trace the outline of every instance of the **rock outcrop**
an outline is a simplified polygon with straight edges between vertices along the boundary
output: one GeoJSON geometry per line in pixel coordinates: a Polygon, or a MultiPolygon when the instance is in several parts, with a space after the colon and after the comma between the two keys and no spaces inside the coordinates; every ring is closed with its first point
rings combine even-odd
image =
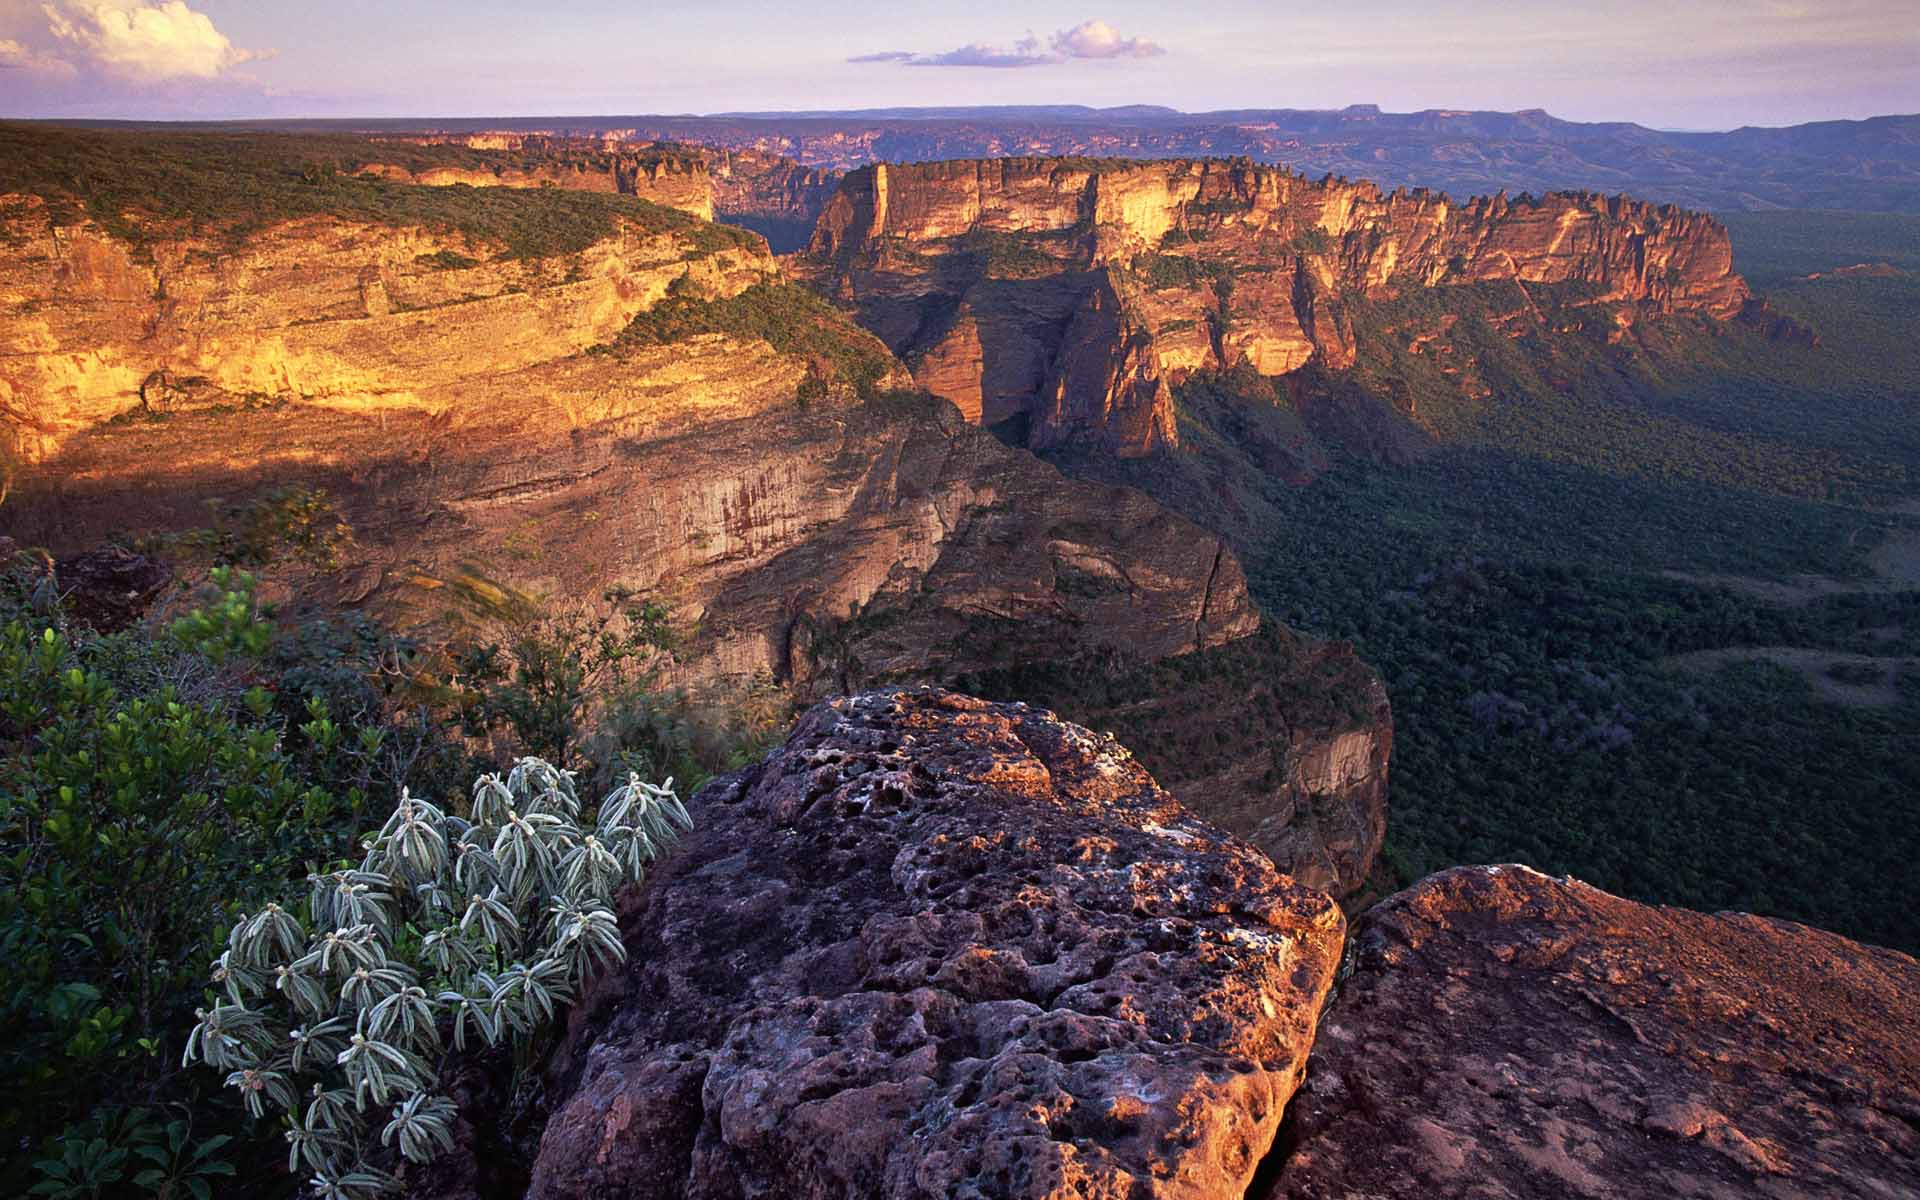
{"type": "Polygon", "coordinates": [[[624,925],[630,962],[583,1006],[550,1073],[555,1104],[532,1171],[532,1198],[591,1197],[1213,1197],[1242,1195],[1275,1138],[1339,957],[1344,922],[1331,901],[1278,875],[1263,855],[1190,816],[1117,745],[1032,708],[923,691],[863,694],[816,707],[766,762],[708,785],[694,801],[695,833],[646,883],[624,925]]]}
{"type": "Polygon", "coordinates": [[[319,217],[277,224],[235,245],[202,236],[154,237],[137,246],[87,220],[62,225],[40,196],[0,196],[0,416],[30,460],[50,454],[67,434],[131,412],[164,412],[171,403],[260,404],[289,401],[351,409],[451,409],[475,402],[474,394],[515,374],[609,341],[683,278],[714,296],[728,296],[779,274],[777,266],[752,235],[692,222],[649,228],[627,221],[576,253],[537,258],[508,258],[457,233],[319,217]]]}
{"type": "Polygon", "coordinates": [[[1146,453],[1176,440],[1168,383],[1199,368],[1248,364],[1266,376],[1286,375],[1312,363],[1339,370],[1356,361],[1352,306],[1412,289],[1499,282],[1578,289],[1583,303],[1608,307],[1624,322],[1641,309],[1733,319],[1749,299],[1722,226],[1703,214],[1585,193],[1456,201],[1425,191],[1385,193],[1370,183],[1306,178],[1242,160],[1166,161],[1000,159],[866,167],[849,174],[822,214],[800,269],[851,309],[914,368],[919,381],[985,424],[1021,421],[1028,444],[1038,449],[1086,439],[1126,454],[1146,453]]]}
{"type": "MultiPolygon", "coordinates": [[[[709,221],[715,218],[715,190],[704,154],[695,148],[670,145],[534,136],[455,138],[461,144],[483,152],[476,163],[417,165],[372,161],[359,169],[389,180],[420,185],[531,188],[552,187],[635,196],[709,221]]],[[[439,145],[449,139],[418,137],[385,140],[439,145]]],[[[367,153],[379,158],[376,141],[367,153]]]]}
{"type": "Polygon", "coordinates": [[[1293,1104],[1286,1160],[1267,1196],[1291,1200],[1457,1196],[1507,1197],[1894,1197],[1920,1193],[1920,962],[1804,926],[1742,914],[1713,915],[1642,905],[1520,867],[1457,868],[1429,878],[1369,911],[1356,931],[1354,961],[1316,1041],[1308,1082],[1293,1104]]]}

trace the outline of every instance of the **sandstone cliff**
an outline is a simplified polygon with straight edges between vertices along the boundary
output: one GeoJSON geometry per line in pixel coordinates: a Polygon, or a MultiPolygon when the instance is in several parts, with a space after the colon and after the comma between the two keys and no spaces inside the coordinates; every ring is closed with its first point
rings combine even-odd
{"type": "Polygon", "coordinates": [[[366,151],[371,161],[360,169],[393,181],[420,185],[531,188],[552,187],[635,196],[709,221],[715,217],[715,189],[702,152],[686,147],[532,136],[483,138],[460,138],[460,145],[487,152],[471,165],[414,165],[380,162],[377,140],[366,151]]]}
{"type": "MultiPolygon", "coordinates": [[[[531,1197],[1067,1197],[1206,1198],[1242,1195],[1274,1140],[1340,955],[1343,919],[1330,901],[1281,877],[1259,853],[1189,815],[1116,744],[1024,705],[994,705],[948,692],[865,693],[815,708],[767,761],[707,786],[693,803],[696,831],[648,882],[624,924],[630,964],[583,1005],[548,1075],[554,1103],[531,1173],[531,1197]]],[[[500,1161],[483,1150],[461,1195],[477,1190],[500,1161]]]]}
{"type": "Polygon", "coordinates": [[[1784,921],[1645,906],[1519,867],[1471,867],[1436,874],[1369,912],[1355,931],[1352,967],[1317,1036],[1307,1085],[1295,1100],[1290,1151],[1265,1196],[1295,1198],[1473,1196],[1500,1197],[1883,1197],[1920,1194],[1920,969],[1913,958],[1784,921]]]}
{"type": "Polygon", "coordinates": [[[685,277],[712,294],[731,295],[778,272],[756,239],[703,225],[652,229],[627,221],[576,253],[544,258],[510,258],[457,233],[325,217],[276,224],[236,246],[208,236],[159,236],[136,245],[88,220],[63,224],[39,195],[0,197],[0,416],[28,459],[53,452],[66,435],[128,412],[180,405],[291,400],[359,410],[385,408],[448,409],[475,380],[501,377],[605,343],[685,277]]]}
{"type": "MultiPolygon", "coordinates": [[[[7,500],[0,531],[70,556],[119,535],[177,533],[206,525],[209,508],[293,486],[326,491],[355,535],[345,571],[274,579],[275,595],[321,605],[361,605],[405,627],[438,632],[476,595],[593,606],[611,594],[666,605],[681,643],[672,678],[692,685],[771,679],[803,697],[885,681],[938,681],[1014,663],[1104,659],[1138,663],[1242,642],[1260,624],[1237,559],[1221,541],[1129,489],[1074,482],[962,420],[944,400],[860,395],[833,377],[839,350],[880,361],[878,388],[907,381],[883,347],[824,304],[780,301],[779,266],[752,235],[691,222],[622,223],[578,252],[523,258],[457,232],[319,216],[272,223],[242,236],[183,233],[156,221],[132,241],[29,196],[6,204],[10,245],[0,251],[1,322],[14,352],[0,356],[0,398],[30,460],[7,500]],[[641,314],[666,344],[621,336],[641,314]]],[[[1307,763],[1361,726],[1296,705],[1286,759],[1307,763]]],[[[1259,789],[1203,797],[1249,829],[1253,811],[1288,804],[1259,789]]],[[[1230,704],[1207,717],[1224,732],[1245,723],[1230,704]]]]}
{"type": "Polygon", "coordinates": [[[1749,299],[1723,228],[1707,216],[1625,199],[1570,193],[1512,200],[1503,195],[1461,203],[1427,191],[1385,193],[1370,183],[1318,180],[1241,161],[998,160],[867,167],[849,174],[823,213],[800,269],[853,310],[914,367],[919,381],[985,424],[1019,421],[1036,449],[1085,438],[1129,454],[1170,444],[1175,436],[1167,382],[1196,369],[1247,363],[1265,375],[1285,375],[1313,362],[1337,370],[1355,362],[1352,305],[1417,289],[1501,281],[1577,290],[1584,303],[1607,307],[1623,325],[1644,309],[1731,319],[1749,299]]]}

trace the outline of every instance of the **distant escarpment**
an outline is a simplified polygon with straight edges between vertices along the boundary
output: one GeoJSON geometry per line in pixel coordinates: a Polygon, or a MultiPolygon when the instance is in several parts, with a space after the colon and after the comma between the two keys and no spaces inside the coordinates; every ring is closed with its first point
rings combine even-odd
{"type": "Polygon", "coordinates": [[[714,189],[703,153],[695,148],[664,144],[605,142],[582,139],[537,137],[481,137],[454,139],[454,143],[476,151],[468,161],[443,162],[381,161],[381,144],[450,145],[446,139],[423,137],[375,140],[365,153],[372,161],[360,169],[397,182],[436,186],[464,185],[524,188],[554,187],[634,196],[711,221],[715,215],[714,189]]]}
{"type": "MultiPolygon", "coordinates": [[[[852,311],[910,364],[919,383],[983,424],[1001,427],[1036,450],[1085,441],[1128,455],[1177,444],[1170,385],[1199,370],[1247,367],[1277,377],[1314,365],[1335,372],[1354,365],[1360,349],[1355,317],[1366,305],[1419,289],[1503,283],[1573,296],[1620,332],[1645,312],[1733,319],[1750,301],[1722,226],[1705,215],[1593,194],[1479,198],[1462,204],[1426,191],[1384,193],[1371,183],[1309,179],[1249,162],[1002,159],[863,168],[848,175],[822,216],[798,270],[852,311]]],[[[1544,304],[1535,313],[1543,329],[1552,326],[1544,304]]]]}

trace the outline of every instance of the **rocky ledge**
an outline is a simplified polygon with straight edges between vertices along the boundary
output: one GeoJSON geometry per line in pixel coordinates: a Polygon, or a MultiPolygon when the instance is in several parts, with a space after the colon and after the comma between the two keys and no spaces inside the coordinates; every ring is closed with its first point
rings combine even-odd
{"type": "Polygon", "coordinates": [[[1356,930],[1354,963],[1319,1035],[1309,1079],[1290,1112],[1290,1155],[1267,1197],[1295,1199],[1423,1197],[1889,1197],[1920,1193],[1920,962],[1804,926],[1742,914],[1713,915],[1642,905],[1520,867],[1473,867],[1434,875],[1372,910],[1356,930]]]}
{"type": "Polygon", "coordinates": [[[767,761],[709,785],[695,800],[697,831],[636,897],[624,923],[631,965],[581,1006],[549,1080],[555,1101],[532,1171],[532,1197],[1215,1197],[1243,1195],[1274,1141],[1340,956],[1344,921],[1332,901],[1281,876],[1261,853],[1187,814],[1119,745],[1023,704],[998,705],[940,690],[868,692],[815,707],[767,761]]]}

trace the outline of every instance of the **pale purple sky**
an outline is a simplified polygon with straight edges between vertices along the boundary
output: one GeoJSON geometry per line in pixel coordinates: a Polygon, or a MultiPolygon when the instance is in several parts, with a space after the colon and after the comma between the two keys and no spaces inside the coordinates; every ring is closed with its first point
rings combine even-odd
{"type": "Polygon", "coordinates": [[[505,116],[1018,103],[1159,104],[1190,110],[1242,107],[1541,108],[1573,120],[1631,120],[1660,127],[1704,129],[1920,111],[1920,0],[1592,0],[1580,5],[1529,0],[1211,0],[1180,6],[1124,0],[988,0],[920,6],[900,0],[710,0],[682,5],[584,0],[0,0],[0,116],[195,118],[326,116],[505,116]]]}

